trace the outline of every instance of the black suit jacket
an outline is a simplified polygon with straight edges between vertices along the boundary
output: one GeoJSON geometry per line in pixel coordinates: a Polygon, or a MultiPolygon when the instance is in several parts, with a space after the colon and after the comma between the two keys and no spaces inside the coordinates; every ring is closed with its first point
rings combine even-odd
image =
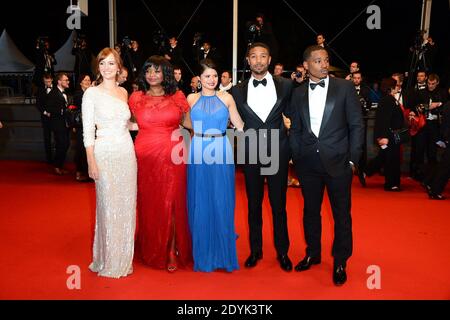
{"type": "Polygon", "coordinates": [[[403,112],[393,96],[389,95],[386,95],[381,98],[376,111],[376,116],[374,128],[374,138],[375,142],[380,138],[385,138],[392,139],[392,134],[390,129],[395,130],[405,127],[403,112]]]}
{"type": "Polygon", "coordinates": [[[67,105],[67,103],[63,95],[57,86],[54,85],[52,89],[48,95],[47,94],[46,105],[47,111],[51,114],[50,118],[52,119],[50,120],[64,120],[64,115],[67,105]]]}
{"type": "MultiPolygon", "coordinates": [[[[443,106],[442,111],[442,113],[441,134],[444,141],[449,142],[450,140],[450,102],[448,102],[443,106]]],[[[450,148],[450,146],[447,146],[447,148],[450,148]]]]}
{"type": "MultiPolygon", "coordinates": [[[[257,134],[258,147],[267,148],[268,152],[265,154],[270,155],[271,145],[271,130],[279,130],[279,141],[280,163],[288,160],[289,152],[289,143],[287,137],[287,131],[283,122],[282,115],[288,105],[292,89],[292,81],[283,78],[273,77],[277,95],[277,100],[266,120],[263,122],[247,103],[247,97],[249,81],[248,79],[237,85],[232,87],[231,92],[235,101],[239,113],[244,123],[244,131],[251,129],[258,131],[263,129],[267,129],[267,134],[257,134]]],[[[246,159],[249,159],[249,146],[246,142],[245,151],[246,159]]],[[[259,162],[259,148],[258,150],[258,164],[259,162]]]]}
{"type": "Polygon", "coordinates": [[[287,115],[291,120],[291,126],[289,136],[289,140],[293,158],[300,173],[307,172],[317,158],[313,156],[318,152],[323,165],[328,174],[332,176],[339,176],[345,173],[349,168],[349,161],[358,164],[361,155],[364,136],[364,126],[360,104],[353,84],[349,81],[330,77],[325,107],[318,139],[312,131],[310,119],[308,89],[309,81],[305,81],[302,85],[293,91],[290,105],[287,115]]]}
{"type": "Polygon", "coordinates": [[[369,111],[371,107],[370,94],[370,88],[364,83],[363,82],[360,86],[359,96],[360,100],[360,103],[363,113],[364,114],[365,114],[369,111]],[[362,98],[363,100],[362,102],[361,100],[362,98]]]}
{"type": "Polygon", "coordinates": [[[205,59],[210,59],[218,66],[220,66],[221,62],[221,57],[219,53],[216,48],[211,48],[206,56],[207,57],[204,57],[204,53],[202,50],[199,61],[200,60],[205,59]]]}
{"type": "MultiPolygon", "coordinates": [[[[36,106],[38,109],[41,115],[42,116],[45,110],[46,111],[48,112],[46,105],[47,103],[47,97],[49,94],[47,94],[45,86],[40,86],[38,89],[37,95],[36,98],[36,106]]],[[[48,92],[50,93],[52,91],[48,92]]]]}

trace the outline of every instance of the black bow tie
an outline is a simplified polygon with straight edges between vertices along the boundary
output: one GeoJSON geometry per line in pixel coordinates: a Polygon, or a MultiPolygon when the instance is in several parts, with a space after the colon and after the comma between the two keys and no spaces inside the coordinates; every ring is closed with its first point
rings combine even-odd
{"type": "Polygon", "coordinates": [[[256,87],[260,84],[263,84],[261,85],[266,86],[267,84],[267,79],[265,78],[260,81],[256,79],[253,79],[253,83],[254,87],[256,87]]]}
{"type": "Polygon", "coordinates": [[[317,83],[310,82],[310,85],[309,83],[311,90],[314,90],[318,84],[320,86],[323,88],[325,87],[325,82],[326,81],[322,80],[317,83]]]}

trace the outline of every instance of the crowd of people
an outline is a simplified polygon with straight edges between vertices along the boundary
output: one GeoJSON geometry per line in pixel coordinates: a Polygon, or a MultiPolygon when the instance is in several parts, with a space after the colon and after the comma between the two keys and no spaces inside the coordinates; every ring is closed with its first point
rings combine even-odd
{"type": "MultiPolygon", "coordinates": [[[[397,73],[382,80],[379,91],[368,86],[357,61],[351,63],[345,80],[331,75],[329,57],[323,35],[318,35],[317,44],[306,48],[301,62],[286,78],[283,63],[274,64],[273,75],[269,71],[272,62],[271,47],[262,42],[253,42],[248,48],[246,59],[251,72],[250,78],[233,86],[232,73],[219,67],[215,60],[221,58],[208,41],[204,42],[198,58],[199,69],[187,83],[179,63],[183,58],[175,37],[170,38],[170,50],[144,60],[137,41],[131,40],[128,47],[105,48],[96,56],[96,77],[85,65],[82,50],[87,50],[84,39],[74,49],[79,58],[76,77],[77,89],[72,98],[66,94],[70,81],[68,74],[62,72],[52,76],[50,68],[41,71],[37,104],[42,122],[46,159],[57,175],[67,174],[64,164],[70,143],[70,131],[74,132],[76,144],[76,180],[96,182],[96,221],[91,270],[102,276],[118,278],[133,273],[132,262],[135,256],[148,266],[173,272],[180,268],[209,272],[220,269],[231,272],[238,269],[234,220],[235,208],[235,155],[226,131],[231,128],[245,140],[255,131],[256,147],[246,142],[238,151],[245,160],[241,162],[246,186],[250,253],[244,264],[246,268],[254,268],[263,257],[262,206],[266,183],[272,214],[274,243],[280,268],[285,271],[304,271],[321,262],[321,208],[325,188],[330,199],[335,224],[333,248],[333,282],[337,285],[345,284],[347,260],[352,256],[351,186],[353,175],[357,174],[362,185],[366,186],[366,178],[383,170],[386,191],[401,191],[400,169],[402,146],[411,140],[410,175],[421,183],[431,199],[445,200],[442,194],[449,179],[450,122],[448,88],[439,89],[439,75],[421,70],[416,72],[417,82],[412,89],[404,88],[404,75],[397,73]],[[307,246],[304,258],[294,268],[289,257],[289,238],[287,225],[286,196],[288,186],[299,187],[304,200],[303,219],[304,233],[307,246]],[[376,104],[374,138],[380,150],[374,159],[367,159],[367,120],[372,104],[376,104]],[[276,160],[276,171],[268,174],[267,155],[276,160]],[[69,108],[80,112],[77,121],[68,121],[69,108]],[[52,134],[55,141],[55,156],[52,147],[52,134]],[[136,219],[139,226],[135,239],[136,219]]],[[[50,66],[53,59],[48,55],[43,61],[50,66]]]]}

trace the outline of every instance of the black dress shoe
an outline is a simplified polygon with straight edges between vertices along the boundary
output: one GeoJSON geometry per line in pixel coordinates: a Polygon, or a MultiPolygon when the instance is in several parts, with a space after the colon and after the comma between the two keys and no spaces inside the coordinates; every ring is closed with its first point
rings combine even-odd
{"type": "Polygon", "coordinates": [[[434,193],[431,191],[429,191],[429,198],[435,200],[444,200],[447,198],[441,194],[435,193],[434,193]]]}
{"type": "Polygon", "coordinates": [[[347,278],[347,277],[344,265],[339,265],[335,267],[333,273],[333,281],[336,286],[340,286],[344,284],[346,282],[347,278]]]}
{"type": "Polygon", "coordinates": [[[287,254],[285,255],[278,255],[277,259],[279,262],[280,266],[284,271],[288,271],[288,272],[292,270],[292,263],[287,254]]]}
{"type": "Polygon", "coordinates": [[[262,259],[262,253],[256,253],[258,254],[251,253],[250,255],[245,262],[245,267],[250,268],[255,267],[258,261],[258,260],[262,259]]]}
{"type": "Polygon", "coordinates": [[[384,190],[390,192],[398,192],[402,191],[399,186],[393,186],[391,187],[384,187],[384,190]]]}
{"type": "Polygon", "coordinates": [[[421,184],[421,185],[425,190],[426,191],[429,193],[431,191],[431,187],[427,184],[424,182],[419,183],[421,184]]]}
{"type": "Polygon", "coordinates": [[[321,258],[319,257],[315,257],[307,256],[295,266],[295,271],[299,272],[308,270],[313,265],[322,263],[321,262],[321,258]]]}

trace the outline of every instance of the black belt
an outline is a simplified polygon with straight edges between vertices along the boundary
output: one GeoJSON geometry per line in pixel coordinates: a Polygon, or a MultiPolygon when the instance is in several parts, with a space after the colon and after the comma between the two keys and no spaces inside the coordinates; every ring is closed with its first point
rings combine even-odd
{"type": "Polygon", "coordinates": [[[213,134],[197,133],[195,133],[195,136],[200,137],[222,137],[226,135],[226,132],[222,132],[224,133],[213,134]]]}

